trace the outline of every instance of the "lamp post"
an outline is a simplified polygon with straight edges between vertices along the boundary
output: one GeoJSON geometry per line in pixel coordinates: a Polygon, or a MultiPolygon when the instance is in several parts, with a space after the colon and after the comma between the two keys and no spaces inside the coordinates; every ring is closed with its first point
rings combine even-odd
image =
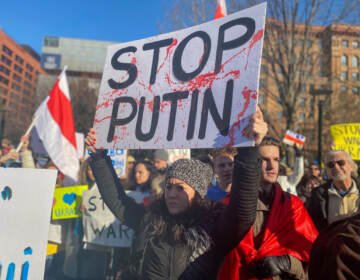
{"type": "Polygon", "coordinates": [[[323,108],[325,104],[327,98],[331,95],[333,91],[332,90],[324,89],[315,89],[313,85],[311,85],[310,92],[314,97],[318,95],[318,152],[317,157],[320,165],[321,165],[322,155],[322,133],[323,113],[323,108]]]}

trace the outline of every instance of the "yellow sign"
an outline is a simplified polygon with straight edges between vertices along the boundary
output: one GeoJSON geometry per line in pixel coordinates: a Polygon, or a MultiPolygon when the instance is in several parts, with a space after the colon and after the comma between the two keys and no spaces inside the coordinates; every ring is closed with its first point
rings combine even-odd
{"type": "Polygon", "coordinates": [[[52,217],[53,220],[62,219],[68,219],[72,218],[81,217],[82,213],[80,209],[82,201],[82,192],[88,189],[88,185],[83,185],[81,186],[77,186],[57,188],[55,189],[53,206],[52,217]]]}
{"type": "Polygon", "coordinates": [[[360,160],[360,123],[347,123],[345,124],[332,125],[331,128],[330,126],[332,138],[335,145],[334,150],[343,150],[349,153],[353,160],[360,160]]]}

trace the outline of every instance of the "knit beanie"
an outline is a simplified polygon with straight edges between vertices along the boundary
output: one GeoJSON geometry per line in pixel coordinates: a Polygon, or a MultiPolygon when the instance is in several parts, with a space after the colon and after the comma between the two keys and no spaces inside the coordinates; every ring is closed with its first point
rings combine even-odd
{"type": "Polygon", "coordinates": [[[153,159],[158,159],[162,160],[167,161],[169,157],[168,152],[165,150],[157,150],[154,152],[153,159]]]}
{"type": "Polygon", "coordinates": [[[166,181],[171,178],[176,178],[182,180],[199,193],[202,198],[206,195],[208,187],[212,179],[213,175],[213,171],[211,166],[198,160],[192,159],[179,159],[172,164],[169,168],[166,174],[166,181]]]}

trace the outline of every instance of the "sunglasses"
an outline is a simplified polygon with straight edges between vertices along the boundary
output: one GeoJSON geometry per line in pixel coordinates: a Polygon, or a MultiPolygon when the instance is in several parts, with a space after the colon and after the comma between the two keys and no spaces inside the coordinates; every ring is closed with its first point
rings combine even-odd
{"type": "Polygon", "coordinates": [[[337,161],[332,161],[327,163],[327,167],[330,169],[334,168],[337,163],[340,167],[341,167],[345,165],[346,161],[345,163],[345,160],[339,160],[337,161]]]}

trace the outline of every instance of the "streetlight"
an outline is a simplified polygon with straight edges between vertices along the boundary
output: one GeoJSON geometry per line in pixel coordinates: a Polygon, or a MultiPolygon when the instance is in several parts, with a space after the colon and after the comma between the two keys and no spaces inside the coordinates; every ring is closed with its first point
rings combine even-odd
{"type": "Polygon", "coordinates": [[[321,165],[322,155],[322,130],[323,112],[323,108],[327,98],[331,95],[333,91],[332,90],[324,89],[315,89],[313,84],[312,86],[311,84],[310,91],[310,92],[314,97],[317,96],[319,97],[318,100],[318,152],[317,157],[320,165],[321,165]]]}

